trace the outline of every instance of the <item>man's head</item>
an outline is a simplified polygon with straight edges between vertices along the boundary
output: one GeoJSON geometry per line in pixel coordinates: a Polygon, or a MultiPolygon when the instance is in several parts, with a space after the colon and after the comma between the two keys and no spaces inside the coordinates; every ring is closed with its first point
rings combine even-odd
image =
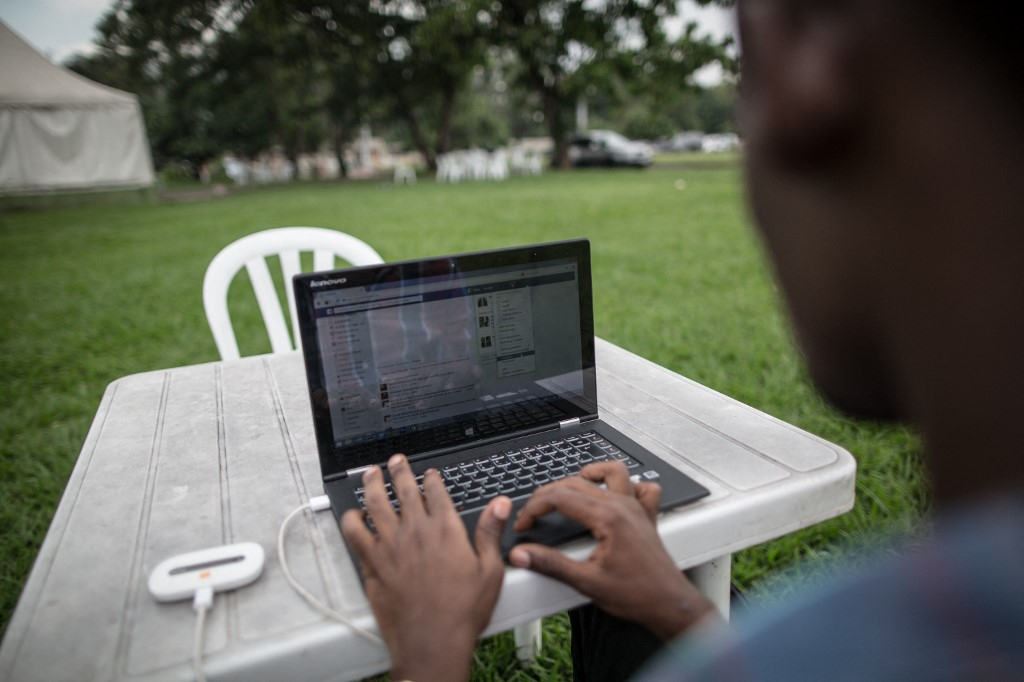
{"type": "Polygon", "coordinates": [[[1024,121],[1021,91],[1003,58],[1012,43],[998,39],[1013,23],[978,9],[978,3],[891,2],[887,0],[739,0],[743,68],[741,120],[747,134],[750,201],[792,312],[793,321],[812,374],[822,391],[841,407],[863,416],[935,419],[950,397],[939,379],[946,366],[949,391],[972,389],[972,382],[996,380],[987,352],[1006,356],[1013,345],[1024,353],[1024,197],[1021,125],[1024,121]]]}

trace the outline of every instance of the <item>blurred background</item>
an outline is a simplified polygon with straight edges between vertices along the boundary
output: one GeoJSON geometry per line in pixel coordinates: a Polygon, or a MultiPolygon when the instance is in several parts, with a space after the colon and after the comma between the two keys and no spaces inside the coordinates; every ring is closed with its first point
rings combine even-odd
{"type": "MultiPolygon", "coordinates": [[[[647,152],[701,150],[704,134],[736,133],[733,105],[738,61],[730,2],[655,0],[526,2],[519,0],[327,1],[281,0],[260,3],[236,0],[7,0],[0,8],[0,19],[50,60],[96,82],[137,96],[155,168],[164,184],[186,179],[230,185],[322,178],[372,176],[398,167],[433,173],[453,150],[506,150],[511,173],[541,154],[545,166],[566,167],[577,163],[582,143],[573,144],[573,132],[607,129],[647,144],[647,152]]],[[[728,138],[706,145],[709,151],[734,147],[739,141],[728,138]]],[[[619,155],[608,154],[606,163],[615,164],[619,155]]]]}

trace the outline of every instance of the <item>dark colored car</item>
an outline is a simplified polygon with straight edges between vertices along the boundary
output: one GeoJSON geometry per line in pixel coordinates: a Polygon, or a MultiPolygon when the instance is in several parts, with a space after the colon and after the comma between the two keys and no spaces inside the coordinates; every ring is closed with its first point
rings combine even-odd
{"type": "Polygon", "coordinates": [[[604,130],[594,130],[575,134],[570,138],[568,152],[571,165],[575,167],[594,166],[622,166],[645,167],[651,165],[653,153],[648,145],[630,140],[616,132],[604,130]]]}

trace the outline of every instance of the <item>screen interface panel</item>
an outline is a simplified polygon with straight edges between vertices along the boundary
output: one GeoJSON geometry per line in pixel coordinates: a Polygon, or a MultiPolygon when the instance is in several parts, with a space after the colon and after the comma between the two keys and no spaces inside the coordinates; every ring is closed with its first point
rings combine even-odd
{"type": "Polygon", "coordinates": [[[321,290],[312,294],[331,428],[336,450],[357,450],[385,457],[398,450],[414,453],[420,443],[425,450],[565,419],[564,405],[581,402],[585,395],[580,315],[580,269],[575,256],[463,273],[456,272],[347,288],[321,290]]]}

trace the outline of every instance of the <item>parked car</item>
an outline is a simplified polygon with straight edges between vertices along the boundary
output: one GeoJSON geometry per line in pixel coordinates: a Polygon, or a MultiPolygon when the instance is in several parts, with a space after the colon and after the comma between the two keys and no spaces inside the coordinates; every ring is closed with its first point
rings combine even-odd
{"type": "Polygon", "coordinates": [[[704,137],[704,133],[700,131],[684,131],[675,134],[663,143],[662,148],[665,151],[679,152],[680,151],[702,151],[702,141],[704,137]]]}
{"type": "Polygon", "coordinates": [[[739,148],[740,144],[739,137],[734,133],[723,133],[719,134],[710,134],[703,137],[701,147],[703,152],[708,153],[715,153],[729,151],[739,148]]]}
{"type": "Polygon", "coordinates": [[[647,144],[629,140],[620,134],[612,131],[602,130],[593,130],[574,134],[570,139],[568,152],[571,165],[575,167],[592,166],[623,166],[646,167],[652,163],[653,151],[647,144]]]}

